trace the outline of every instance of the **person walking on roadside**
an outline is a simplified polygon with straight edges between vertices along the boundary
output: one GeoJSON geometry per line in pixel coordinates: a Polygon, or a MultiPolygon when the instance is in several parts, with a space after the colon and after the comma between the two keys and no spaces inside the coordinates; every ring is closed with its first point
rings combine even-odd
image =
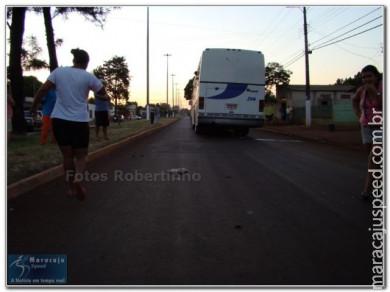
{"type": "Polygon", "coordinates": [[[57,142],[56,141],[53,131],[52,121],[51,116],[52,111],[53,111],[56,100],[56,94],[54,89],[51,89],[42,99],[43,104],[42,111],[42,124],[41,135],[40,144],[42,145],[46,144],[48,133],[50,130],[51,142],[53,143],[57,142]]]}
{"type": "Polygon", "coordinates": [[[47,80],[40,88],[36,94],[30,111],[35,112],[37,105],[46,94],[52,89],[56,88],[57,98],[52,114],[53,130],[63,157],[63,165],[66,177],[70,187],[69,192],[69,197],[76,197],[80,200],[84,200],[86,195],[86,191],[81,184],[83,180],[89,143],[89,118],[87,108],[87,102],[88,94],[90,90],[104,96],[106,91],[101,81],[94,75],[86,71],[89,61],[89,56],[86,51],[79,49],[72,49],[73,59],[73,66],[61,67],[56,68],[49,76],[47,80]]]}
{"type": "Polygon", "coordinates": [[[157,104],[155,108],[154,120],[154,124],[158,124],[159,123],[160,113],[160,106],[157,102],[157,104]]]}
{"type": "MultiPolygon", "coordinates": [[[[368,155],[368,170],[372,170],[378,167],[373,160],[373,138],[376,131],[382,131],[380,125],[373,125],[374,118],[382,120],[382,86],[381,75],[375,66],[369,65],[364,67],[361,72],[363,85],[358,88],[352,99],[352,103],[354,111],[358,118],[361,126],[362,140],[366,147],[368,155]]],[[[368,172],[367,175],[365,185],[362,194],[361,194],[363,198],[369,198],[372,189],[373,177],[372,173],[368,172]]],[[[375,142],[382,142],[382,134],[380,135],[375,135],[375,142]]]]}
{"type": "MultiPolygon", "coordinates": [[[[95,93],[95,130],[96,138],[98,139],[99,137],[100,127],[102,127],[103,135],[105,140],[109,140],[107,130],[108,125],[109,127],[109,116],[108,112],[109,108],[109,104],[110,96],[107,94],[103,96],[102,96],[97,93],[95,93]]],[[[101,80],[103,84],[104,85],[105,85],[105,81],[101,80]]]]}

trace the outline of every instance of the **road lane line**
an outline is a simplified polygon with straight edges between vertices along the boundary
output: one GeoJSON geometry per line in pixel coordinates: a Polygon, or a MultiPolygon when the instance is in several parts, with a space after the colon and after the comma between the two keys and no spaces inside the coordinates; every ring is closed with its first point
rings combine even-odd
{"type": "Polygon", "coordinates": [[[284,142],[299,143],[304,141],[296,140],[287,140],[273,139],[269,139],[259,138],[255,140],[258,141],[273,142],[284,142]]]}

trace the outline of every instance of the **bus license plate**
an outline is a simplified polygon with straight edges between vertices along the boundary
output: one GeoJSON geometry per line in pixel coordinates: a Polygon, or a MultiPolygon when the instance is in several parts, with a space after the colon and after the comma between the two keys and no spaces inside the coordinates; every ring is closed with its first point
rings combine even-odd
{"type": "Polygon", "coordinates": [[[232,104],[229,103],[225,104],[225,105],[228,110],[237,110],[238,108],[238,104],[232,104]]]}

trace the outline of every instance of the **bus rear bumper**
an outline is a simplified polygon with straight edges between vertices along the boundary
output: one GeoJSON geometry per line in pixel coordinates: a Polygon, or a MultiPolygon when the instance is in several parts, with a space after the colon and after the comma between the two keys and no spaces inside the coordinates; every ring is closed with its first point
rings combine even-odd
{"type": "Polygon", "coordinates": [[[230,127],[262,127],[264,124],[264,119],[262,115],[257,117],[258,118],[250,117],[226,117],[200,116],[199,114],[198,120],[198,124],[207,125],[223,126],[230,127]]]}

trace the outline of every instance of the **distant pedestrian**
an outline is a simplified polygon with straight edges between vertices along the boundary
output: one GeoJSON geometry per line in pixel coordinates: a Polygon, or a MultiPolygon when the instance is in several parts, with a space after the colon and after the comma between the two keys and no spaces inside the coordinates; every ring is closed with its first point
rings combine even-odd
{"type": "MultiPolygon", "coordinates": [[[[361,126],[362,140],[366,147],[368,155],[368,170],[372,170],[378,167],[373,161],[373,137],[375,133],[382,132],[381,128],[374,120],[378,121],[378,117],[382,122],[382,84],[381,75],[375,66],[369,65],[361,69],[363,85],[359,87],[352,100],[353,108],[359,120],[361,126]]],[[[362,194],[361,194],[363,198],[368,198],[372,191],[373,175],[369,171],[367,174],[366,181],[362,194]]],[[[375,135],[376,141],[382,143],[382,134],[380,135],[375,135]]]]}
{"type": "MultiPolygon", "coordinates": [[[[109,140],[108,135],[107,129],[109,125],[109,104],[110,96],[107,94],[103,96],[100,95],[96,93],[94,94],[95,98],[95,131],[96,137],[98,140],[99,136],[100,127],[102,127],[103,135],[105,140],[109,140]]],[[[105,81],[101,80],[103,84],[104,85],[105,85],[105,81]]]]}
{"type": "Polygon", "coordinates": [[[153,109],[150,113],[150,120],[151,124],[153,124],[155,120],[155,113],[153,109]]]}
{"type": "Polygon", "coordinates": [[[42,109],[42,124],[41,135],[40,144],[42,145],[46,144],[47,137],[49,130],[50,132],[51,140],[52,144],[56,142],[55,136],[54,136],[52,123],[51,114],[54,108],[56,100],[56,94],[54,89],[51,89],[42,99],[43,106],[42,109]]]}
{"type": "Polygon", "coordinates": [[[160,113],[160,106],[158,103],[155,108],[154,121],[155,124],[158,124],[159,123],[160,113]]]}
{"type": "Polygon", "coordinates": [[[290,105],[289,104],[286,110],[286,119],[288,123],[291,123],[292,121],[293,109],[294,108],[290,105]]]}
{"type": "Polygon", "coordinates": [[[7,142],[9,141],[10,135],[12,131],[12,121],[13,111],[13,107],[15,103],[14,99],[12,97],[11,88],[10,84],[7,84],[7,142]]]}
{"type": "Polygon", "coordinates": [[[280,116],[282,121],[285,121],[286,119],[286,104],[284,103],[280,106],[279,110],[280,116]]]}
{"type": "Polygon", "coordinates": [[[47,80],[40,88],[36,94],[34,101],[31,107],[31,112],[36,112],[37,105],[46,94],[52,89],[56,88],[57,98],[56,103],[51,116],[53,120],[53,128],[56,139],[63,156],[63,165],[68,183],[70,187],[69,194],[70,197],[76,197],[80,200],[85,199],[86,191],[81,184],[84,178],[84,169],[85,169],[89,143],[89,117],[87,109],[87,102],[88,94],[90,90],[104,96],[106,91],[101,81],[95,76],[86,71],[89,61],[89,56],[86,51],[78,49],[72,49],[71,52],[74,57],[73,62],[73,66],[61,67],[56,68],[49,76],[47,80]]]}

